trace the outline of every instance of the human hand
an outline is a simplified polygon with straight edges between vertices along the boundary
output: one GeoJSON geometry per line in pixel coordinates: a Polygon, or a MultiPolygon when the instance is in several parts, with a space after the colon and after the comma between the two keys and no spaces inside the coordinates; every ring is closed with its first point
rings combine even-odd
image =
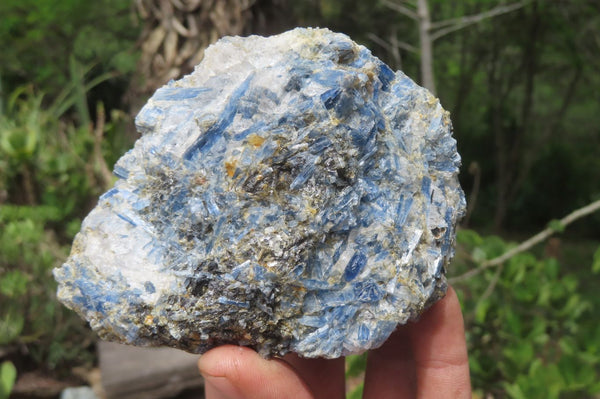
{"type": "MultiPolygon", "coordinates": [[[[456,294],[450,286],[447,295],[425,312],[417,323],[410,323],[394,332],[382,347],[368,352],[363,398],[367,399],[408,398],[471,398],[469,371],[462,314],[456,294]]],[[[227,345],[210,350],[199,359],[199,368],[205,379],[206,399],[278,399],[282,398],[305,399],[324,399],[345,398],[344,359],[304,359],[293,354],[287,355],[282,359],[265,360],[254,351],[248,348],[227,345]]]]}

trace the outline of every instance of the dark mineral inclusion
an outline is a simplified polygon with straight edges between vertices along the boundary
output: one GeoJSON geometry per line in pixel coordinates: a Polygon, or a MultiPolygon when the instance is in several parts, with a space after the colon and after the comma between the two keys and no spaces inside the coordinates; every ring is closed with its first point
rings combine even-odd
{"type": "Polygon", "coordinates": [[[120,178],[84,221],[67,262],[54,271],[60,300],[83,316],[102,338],[137,345],[166,345],[197,353],[228,343],[250,346],[266,357],[293,351],[305,357],[333,358],[379,347],[398,325],[415,318],[446,292],[445,268],[453,254],[456,221],[464,213],[465,199],[456,177],[460,162],[448,114],[431,94],[400,72],[395,72],[346,36],[323,29],[297,29],[272,37],[226,37],[206,50],[205,59],[192,74],[158,89],[135,120],[142,137],[117,163],[113,172],[120,178]]]}

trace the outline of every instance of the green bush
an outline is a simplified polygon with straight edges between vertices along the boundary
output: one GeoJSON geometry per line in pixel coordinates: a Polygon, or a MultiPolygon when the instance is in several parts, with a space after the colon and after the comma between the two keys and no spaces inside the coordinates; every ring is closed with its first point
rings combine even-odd
{"type": "MultiPolygon", "coordinates": [[[[495,397],[507,396],[515,399],[538,397],[552,398],[565,397],[579,398],[600,393],[600,327],[595,320],[593,304],[585,298],[593,294],[580,291],[580,285],[576,275],[561,268],[560,262],[553,258],[542,258],[526,251],[513,257],[502,266],[487,270],[466,280],[457,282],[455,286],[460,296],[465,318],[473,387],[483,393],[490,393],[495,397]]],[[[504,252],[512,246],[497,237],[482,237],[473,231],[463,230],[458,233],[459,248],[457,258],[452,267],[455,273],[465,272],[504,252]]]]}
{"type": "Polygon", "coordinates": [[[16,206],[3,206],[0,215],[0,267],[3,272],[0,277],[0,304],[2,318],[0,320],[0,346],[21,350],[25,348],[35,363],[50,369],[75,362],[84,363],[91,361],[92,357],[87,350],[91,343],[88,332],[83,322],[56,301],[55,294],[56,286],[53,281],[51,271],[66,255],[68,247],[59,243],[54,233],[46,227],[50,219],[39,216],[38,207],[16,206]],[[22,217],[27,211],[36,214],[35,218],[22,217]]]}
{"type": "Polygon", "coordinates": [[[2,52],[0,59],[0,75],[5,81],[8,93],[15,89],[15,85],[32,84],[43,89],[53,98],[69,81],[69,59],[73,57],[80,63],[96,63],[96,72],[100,74],[107,71],[115,71],[122,75],[133,71],[138,57],[133,50],[134,43],[138,39],[139,27],[130,2],[117,0],[2,0],[0,4],[0,48],[2,52]]]}
{"type": "Polygon", "coordinates": [[[102,105],[97,108],[98,121],[90,122],[85,94],[90,88],[102,81],[103,76],[86,83],[84,77],[89,69],[71,61],[72,80],[52,104],[43,106],[43,96],[29,87],[18,88],[6,101],[6,109],[0,116],[0,187],[7,187],[0,191],[0,345],[5,353],[15,353],[23,355],[39,367],[67,371],[69,365],[90,363],[94,359],[92,334],[81,319],[56,301],[56,286],[51,271],[65,260],[74,235],[79,229],[81,219],[94,204],[97,196],[113,182],[105,159],[113,159],[124,151],[123,142],[103,140],[104,136],[124,136],[123,114],[113,112],[110,122],[106,123],[102,105]],[[69,109],[77,109],[76,117],[65,114],[69,109]]]}

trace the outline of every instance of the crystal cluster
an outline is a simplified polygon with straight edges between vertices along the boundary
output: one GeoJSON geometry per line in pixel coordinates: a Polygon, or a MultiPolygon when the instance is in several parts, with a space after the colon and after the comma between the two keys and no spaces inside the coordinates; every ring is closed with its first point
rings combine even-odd
{"type": "Polygon", "coordinates": [[[67,262],[54,271],[60,300],[83,316],[102,338],[137,345],[167,345],[198,353],[226,343],[250,346],[266,357],[293,351],[305,357],[334,358],[380,346],[398,325],[415,318],[446,292],[445,267],[453,255],[456,221],[464,213],[465,201],[457,179],[460,161],[447,112],[432,95],[400,72],[395,72],[346,36],[323,29],[297,29],[272,37],[226,37],[206,50],[205,58],[192,74],[159,89],[140,112],[135,122],[142,136],[113,169],[119,179],[84,221],[67,262]]]}

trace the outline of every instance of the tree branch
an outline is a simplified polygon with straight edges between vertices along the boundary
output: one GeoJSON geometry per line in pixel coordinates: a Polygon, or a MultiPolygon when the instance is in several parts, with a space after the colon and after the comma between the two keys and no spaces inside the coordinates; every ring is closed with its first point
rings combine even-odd
{"type": "Polygon", "coordinates": [[[498,282],[502,272],[503,267],[501,264],[496,270],[496,271],[492,279],[484,292],[478,300],[481,302],[490,297],[494,290],[498,282]]]}
{"type": "Polygon", "coordinates": [[[383,0],[382,3],[383,5],[408,17],[416,21],[419,19],[417,13],[409,8],[400,4],[387,0],[383,0]]]}
{"type": "MultiPolygon", "coordinates": [[[[451,284],[465,280],[476,275],[489,268],[500,265],[516,255],[525,251],[548,238],[556,232],[555,228],[548,227],[520,244],[501,255],[495,258],[481,263],[478,267],[463,274],[449,279],[451,284]]],[[[576,210],[559,220],[560,226],[565,227],[574,222],[574,221],[600,210],[600,200],[597,200],[587,205],[576,210]]]]}
{"type": "Polygon", "coordinates": [[[391,49],[391,55],[394,62],[394,70],[402,69],[402,59],[400,51],[400,43],[398,40],[396,27],[394,25],[390,31],[389,37],[391,49]]]}
{"type": "Polygon", "coordinates": [[[522,1],[508,5],[501,5],[487,11],[478,14],[445,20],[431,23],[431,28],[432,32],[431,37],[434,41],[443,36],[466,27],[480,22],[486,19],[511,12],[521,8],[528,4],[531,0],[524,0],[522,1]]]}
{"type": "MultiPolygon", "coordinates": [[[[375,43],[385,48],[388,52],[393,52],[394,46],[378,36],[373,33],[367,33],[367,37],[375,43]]],[[[397,47],[410,52],[418,53],[418,49],[415,47],[405,42],[397,41],[394,43],[397,47]]]]}
{"type": "Polygon", "coordinates": [[[489,18],[511,12],[524,6],[531,1],[529,0],[524,0],[519,2],[507,5],[500,5],[482,13],[439,21],[432,23],[432,29],[437,29],[445,27],[451,25],[467,23],[476,23],[481,21],[484,19],[489,18]]]}

